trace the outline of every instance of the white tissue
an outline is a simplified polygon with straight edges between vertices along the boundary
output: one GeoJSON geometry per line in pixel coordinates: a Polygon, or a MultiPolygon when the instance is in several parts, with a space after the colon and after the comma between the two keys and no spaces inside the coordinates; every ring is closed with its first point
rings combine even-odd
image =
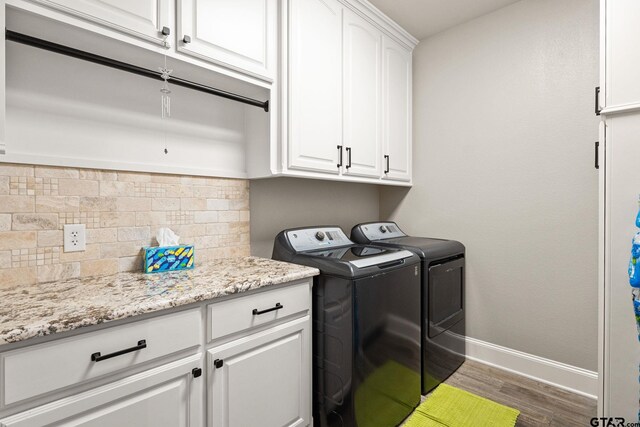
{"type": "Polygon", "coordinates": [[[179,244],[180,236],[176,235],[171,229],[167,228],[160,228],[156,234],[156,239],[160,247],[171,246],[175,246],[179,244]]]}

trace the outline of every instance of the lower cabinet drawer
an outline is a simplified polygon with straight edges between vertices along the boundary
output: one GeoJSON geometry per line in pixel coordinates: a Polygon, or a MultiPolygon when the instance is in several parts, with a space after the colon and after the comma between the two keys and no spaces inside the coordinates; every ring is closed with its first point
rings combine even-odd
{"type": "Polygon", "coordinates": [[[201,345],[201,317],[199,308],[135,322],[7,352],[0,355],[1,401],[3,407],[56,390],[110,374],[165,356],[201,345]]]}
{"type": "Polygon", "coordinates": [[[125,426],[148,427],[203,427],[203,397],[204,375],[196,378],[192,373],[193,368],[202,368],[202,355],[198,354],[187,358],[176,361],[86,392],[50,403],[0,420],[0,427],[39,427],[52,425],[59,426],[125,426]]]}
{"type": "Polygon", "coordinates": [[[208,317],[209,321],[208,340],[212,341],[238,332],[245,331],[253,327],[270,323],[298,313],[307,313],[310,309],[310,287],[309,282],[305,282],[248,295],[242,295],[236,298],[208,305],[208,317]]]}

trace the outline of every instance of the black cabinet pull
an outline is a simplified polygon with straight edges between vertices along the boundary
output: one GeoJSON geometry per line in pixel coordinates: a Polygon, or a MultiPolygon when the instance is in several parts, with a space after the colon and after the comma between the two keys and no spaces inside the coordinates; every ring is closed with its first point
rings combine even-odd
{"type": "Polygon", "coordinates": [[[224,362],[223,361],[222,359],[216,359],[215,361],[214,359],[214,364],[215,368],[219,369],[219,368],[223,367],[224,362]]]}
{"type": "Polygon", "coordinates": [[[147,347],[146,340],[139,340],[136,346],[118,351],[102,356],[100,352],[93,353],[91,356],[91,360],[97,362],[101,361],[122,355],[128,353],[136,351],[143,349],[147,347]]]}
{"type": "Polygon", "coordinates": [[[187,35],[186,34],[183,38],[183,43],[187,44],[191,42],[191,37],[187,35]]]}
{"type": "Polygon", "coordinates": [[[277,303],[276,304],[274,307],[267,309],[261,311],[257,309],[253,309],[252,314],[255,315],[259,315],[274,311],[281,309],[285,306],[281,305],[283,304],[277,303]]]}
{"type": "Polygon", "coordinates": [[[337,165],[338,168],[342,167],[343,163],[343,146],[341,145],[337,145],[337,149],[339,150],[339,162],[337,165]]]}
{"type": "Polygon", "coordinates": [[[601,112],[601,107],[600,109],[599,103],[600,87],[598,86],[599,87],[595,87],[595,115],[599,116],[601,112]]]}
{"type": "Polygon", "coordinates": [[[595,169],[599,169],[599,141],[596,141],[595,144],[595,169]]]}
{"type": "Polygon", "coordinates": [[[194,378],[197,378],[201,376],[202,374],[202,369],[200,368],[193,368],[192,370],[192,374],[194,378]]]}
{"type": "Polygon", "coordinates": [[[165,36],[169,36],[170,34],[170,28],[166,26],[163,26],[161,33],[161,34],[165,36]]]}
{"type": "Polygon", "coordinates": [[[386,168],[384,172],[386,174],[388,174],[390,170],[390,156],[388,155],[384,155],[384,157],[386,161],[386,168]]]}
{"type": "Polygon", "coordinates": [[[347,152],[348,164],[347,163],[346,167],[348,170],[351,166],[351,147],[347,147],[345,148],[347,152]]]}

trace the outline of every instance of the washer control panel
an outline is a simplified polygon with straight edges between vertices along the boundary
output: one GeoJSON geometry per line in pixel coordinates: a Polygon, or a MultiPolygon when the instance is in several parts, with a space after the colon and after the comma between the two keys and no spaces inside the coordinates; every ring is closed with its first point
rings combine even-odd
{"type": "Polygon", "coordinates": [[[377,223],[363,224],[359,226],[360,229],[363,235],[367,237],[371,241],[373,241],[407,236],[399,228],[394,222],[379,222],[377,223]]]}
{"type": "Polygon", "coordinates": [[[291,230],[286,233],[288,241],[296,252],[302,252],[340,246],[351,245],[352,243],[342,230],[338,227],[321,227],[317,228],[312,228],[291,230]]]}

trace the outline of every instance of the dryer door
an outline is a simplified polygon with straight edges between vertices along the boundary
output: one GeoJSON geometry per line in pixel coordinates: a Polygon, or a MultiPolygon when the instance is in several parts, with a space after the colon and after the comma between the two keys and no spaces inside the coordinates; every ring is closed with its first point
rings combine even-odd
{"type": "Polygon", "coordinates": [[[432,265],[428,268],[428,323],[429,337],[434,337],[439,334],[448,329],[459,321],[464,317],[464,257],[449,261],[432,265]]]}

